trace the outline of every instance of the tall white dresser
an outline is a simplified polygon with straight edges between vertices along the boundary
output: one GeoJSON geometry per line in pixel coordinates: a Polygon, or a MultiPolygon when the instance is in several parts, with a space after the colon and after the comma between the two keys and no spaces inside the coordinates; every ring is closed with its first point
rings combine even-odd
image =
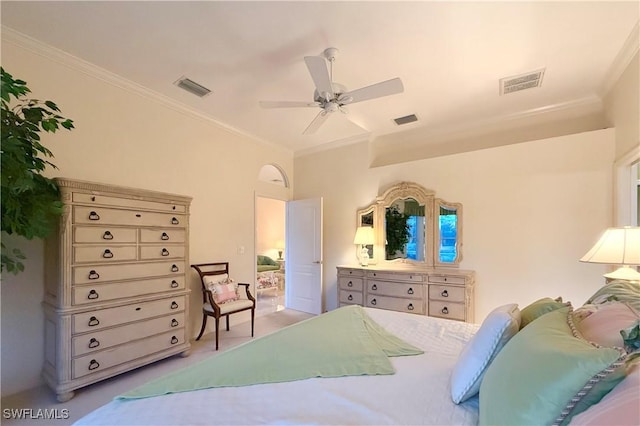
{"type": "Polygon", "coordinates": [[[175,354],[188,355],[190,348],[188,332],[188,297],[190,291],[187,287],[189,219],[190,197],[165,193],[58,178],[64,209],[57,234],[47,240],[45,248],[45,359],[42,376],[54,390],[60,403],[71,399],[76,389],[175,354]]]}

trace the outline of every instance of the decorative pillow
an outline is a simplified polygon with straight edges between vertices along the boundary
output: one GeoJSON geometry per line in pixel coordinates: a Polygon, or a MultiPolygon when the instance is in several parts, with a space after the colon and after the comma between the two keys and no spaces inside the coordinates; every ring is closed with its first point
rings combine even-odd
{"type": "Polygon", "coordinates": [[[576,325],[583,337],[587,340],[602,346],[613,347],[624,347],[624,342],[620,331],[633,326],[640,319],[640,315],[630,306],[626,303],[622,302],[612,302],[599,305],[595,305],[599,307],[588,316],[584,318],[580,321],[576,321],[576,325]]]}
{"type": "Polygon", "coordinates": [[[612,301],[622,301],[627,302],[638,312],[640,312],[640,284],[627,281],[613,281],[597,290],[595,294],[588,299],[585,303],[590,304],[600,304],[612,301]]]}
{"type": "Polygon", "coordinates": [[[215,284],[213,292],[214,301],[218,304],[222,304],[238,300],[237,287],[234,283],[230,282],[231,283],[219,284],[215,284]]]}
{"type": "Polygon", "coordinates": [[[575,335],[569,324],[571,320],[571,305],[543,315],[516,334],[498,354],[485,373],[480,390],[480,425],[491,425],[564,424],[577,414],[576,404],[587,395],[594,400],[598,400],[611,389],[595,386],[623,363],[625,355],[624,351],[596,346],[575,335]]]}
{"type": "Polygon", "coordinates": [[[228,274],[220,274],[218,275],[206,275],[203,279],[208,290],[212,292],[215,303],[220,304],[226,303],[232,301],[238,300],[239,296],[237,290],[237,284],[234,283],[234,280],[229,278],[228,274]]]}
{"type": "Polygon", "coordinates": [[[570,424],[578,426],[626,425],[631,426],[640,424],[640,392],[640,363],[635,363],[631,367],[626,377],[609,393],[598,403],[593,405],[583,412],[573,417],[570,424]]]}
{"type": "Polygon", "coordinates": [[[455,366],[451,378],[451,396],[454,403],[458,404],[475,395],[479,392],[482,379],[487,368],[498,353],[513,336],[519,331],[521,316],[517,304],[508,304],[495,309],[486,317],[478,331],[467,344],[461,353],[455,366]]]}
{"type": "Polygon", "coordinates": [[[567,306],[567,304],[562,302],[562,298],[553,299],[546,297],[547,298],[542,298],[530,304],[521,310],[521,320],[520,329],[523,329],[527,325],[537,318],[547,313],[567,306]]]}

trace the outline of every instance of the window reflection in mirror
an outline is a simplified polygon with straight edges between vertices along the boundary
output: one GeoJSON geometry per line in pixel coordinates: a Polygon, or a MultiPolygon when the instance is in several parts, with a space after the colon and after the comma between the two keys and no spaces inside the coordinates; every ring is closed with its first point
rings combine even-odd
{"type": "Polygon", "coordinates": [[[457,256],[457,239],[458,221],[457,210],[452,208],[447,208],[441,205],[439,213],[439,225],[438,223],[440,237],[439,252],[439,261],[443,263],[453,263],[457,256]]]}
{"type": "Polygon", "coordinates": [[[402,200],[397,200],[390,206],[386,208],[385,215],[385,229],[386,233],[385,248],[385,260],[404,259],[409,259],[421,262],[425,260],[426,219],[424,206],[419,205],[416,200],[410,198],[402,200]]]}

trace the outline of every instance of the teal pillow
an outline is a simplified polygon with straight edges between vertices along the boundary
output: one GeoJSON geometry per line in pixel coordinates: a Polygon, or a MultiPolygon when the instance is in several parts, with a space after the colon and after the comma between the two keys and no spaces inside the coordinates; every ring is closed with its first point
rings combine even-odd
{"type": "Polygon", "coordinates": [[[567,304],[562,302],[562,298],[554,299],[547,297],[538,300],[530,304],[521,310],[521,320],[520,329],[523,329],[527,325],[539,317],[547,313],[567,306],[567,304]]]}
{"type": "MultiPolygon", "coordinates": [[[[595,386],[604,379],[624,360],[624,354],[613,348],[597,347],[575,335],[568,322],[572,310],[569,305],[543,315],[516,334],[498,354],[487,370],[481,384],[479,425],[522,425],[566,423],[581,410],[587,409],[589,404],[599,401],[617,382],[610,380],[603,386],[595,386]],[[577,406],[582,400],[582,406],[577,406]]],[[[621,381],[622,376],[613,378],[621,381]]]]}
{"type": "Polygon", "coordinates": [[[267,256],[261,255],[257,255],[257,265],[267,265],[278,266],[278,263],[269,257],[267,256]]]}
{"type": "Polygon", "coordinates": [[[618,280],[620,281],[613,281],[598,289],[594,295],[589,298],[585,304],[600,304],[612,301],[621,301],[626,302],[633,307],[636,311],[640,312],[640,284],[634,282],[618,280]]]}

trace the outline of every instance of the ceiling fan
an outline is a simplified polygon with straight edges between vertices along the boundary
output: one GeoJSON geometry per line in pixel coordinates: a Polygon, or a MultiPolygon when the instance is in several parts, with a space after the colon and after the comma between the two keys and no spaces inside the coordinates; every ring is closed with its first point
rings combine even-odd
{"type": "Polygon", "coordinates": [[[395,78],[358,89],[349,91],[342,85],[333,81],[333,63],[338,52],[337,48],[326,48],[321,56],[309,56],[303,57],[315,85],[313,97],[313,102],[297,101],[260,101],[260,106],[264,108],[318,107],[322,109],[305,130],[302,134],[314,134],[327,119],[330,113],[337,111],[346,112],[345,105],[395,94],[403,92],[404,88],[400,78],[395,78]],[[326,61],[329,61],[330,67],[328,70],[326,61]]]}

